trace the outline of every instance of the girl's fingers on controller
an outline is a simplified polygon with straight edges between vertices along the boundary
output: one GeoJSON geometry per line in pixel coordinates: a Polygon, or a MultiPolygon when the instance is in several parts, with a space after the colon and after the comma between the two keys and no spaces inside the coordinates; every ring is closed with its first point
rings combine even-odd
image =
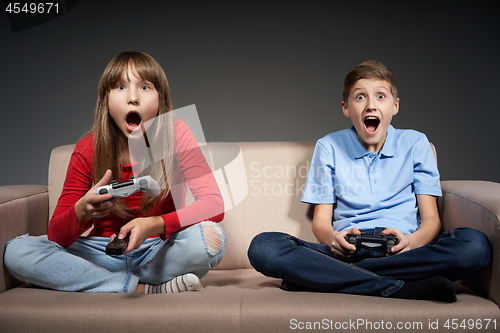
{"type": "Polygon", "coordinates": [[[103,186],[101,185],[106,185],[111,179],[112,174],[111,170],[108,169],[105,173],[104,175],[95,186],[96,187],[103,186]]]}
{"type": "Polygon", "coordinates": [[[95,204],[104,203],[110,201],[113,199],[112,195],[108,193],[108,194],[99,195],[94,193],[92,193],[88,196],[87,201],[87,203],[91,204],[95,204]]]}

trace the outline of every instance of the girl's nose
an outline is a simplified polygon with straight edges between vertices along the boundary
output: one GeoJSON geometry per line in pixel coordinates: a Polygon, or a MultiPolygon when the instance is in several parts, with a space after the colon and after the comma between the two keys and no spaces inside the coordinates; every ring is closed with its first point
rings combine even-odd
{"type": "Polygon", "coordinates": [[[131,92],[128,97],[128,103],[133,104],[137,104],[139,100],[137,94],[133,92],[131,92]]]}

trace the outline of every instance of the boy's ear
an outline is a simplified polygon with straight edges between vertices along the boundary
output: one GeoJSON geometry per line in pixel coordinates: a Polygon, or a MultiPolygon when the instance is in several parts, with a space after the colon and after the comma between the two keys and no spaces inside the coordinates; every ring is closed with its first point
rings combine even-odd
{"type": "Polygon", "coordinates": [[[393,116],[397,114],[399,111],[399,98],[397,98],[395,104],[394,109],[393,116]]]}
{"type": "Polygon", "coordinates": [[[344,115],[348,118],[350,118],[350,113],[348,109],[347,105],[343,100],[341,104],[342,106],[342,110],[344,115]]]}

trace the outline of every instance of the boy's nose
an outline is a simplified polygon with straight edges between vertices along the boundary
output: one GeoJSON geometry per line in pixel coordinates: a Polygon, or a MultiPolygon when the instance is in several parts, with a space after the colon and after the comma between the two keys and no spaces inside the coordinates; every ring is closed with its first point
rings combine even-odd
{"type": "Polygon", "coordinates": [[[377,109],[375,102],[375,99],[369,97],[367,98],[366,109],[368,111],[372,111],[377,109]]]}

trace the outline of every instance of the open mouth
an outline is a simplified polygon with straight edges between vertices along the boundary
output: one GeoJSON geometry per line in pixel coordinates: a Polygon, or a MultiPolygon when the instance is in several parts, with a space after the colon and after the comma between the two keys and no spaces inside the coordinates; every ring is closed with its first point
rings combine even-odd
{"type": "Polygon", "coordinates": [[[129,127],[132,128],[138,127],[141,123],[141,119],[140,114],[134,111],[132,111],[128,113],[126,118],[126,122],[129,127]]]}
{"type": "Polygon", "coordinates": [[[366,129],[369,134],[374,134],[377,130],[380,123],[380,121],[377,117],[371,116],[369,116],[364,119],[364,124],[366,129]]]}

